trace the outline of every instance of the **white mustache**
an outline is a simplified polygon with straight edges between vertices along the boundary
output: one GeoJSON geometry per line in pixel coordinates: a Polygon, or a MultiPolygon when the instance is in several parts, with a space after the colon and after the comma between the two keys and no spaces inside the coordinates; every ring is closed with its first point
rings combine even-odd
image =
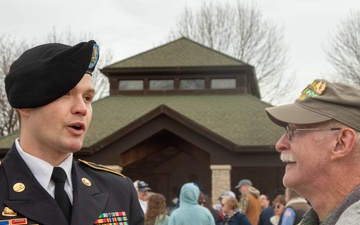
{"type": "Polygon", "coordinates": [[[281,161],[286,162],[295,162],[295,160],[291,154],[284,153],[283,152],[280,156],[281,161]]]}

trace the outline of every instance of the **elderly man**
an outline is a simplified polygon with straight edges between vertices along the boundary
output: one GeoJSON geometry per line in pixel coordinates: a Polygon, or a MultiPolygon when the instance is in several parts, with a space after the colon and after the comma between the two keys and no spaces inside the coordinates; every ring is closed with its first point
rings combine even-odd
{"type": "Polygon", "coordinates": [[[323,225],[338,224],[354,225],[359,224],[360,218],[360,185],[360,108],[360,87],[336,83],[331,83],[325,80],[317,79],[305,88],[295,103],[266,109],[266,113],[274,123],[285,128],[285,132],[276,145],[276,149],[281,155],[281,160],[287,164],[283,181],[285,186],[295,190],[309,201],[313,207],[305,215],[300,224],[319,224],[323,225]]]}

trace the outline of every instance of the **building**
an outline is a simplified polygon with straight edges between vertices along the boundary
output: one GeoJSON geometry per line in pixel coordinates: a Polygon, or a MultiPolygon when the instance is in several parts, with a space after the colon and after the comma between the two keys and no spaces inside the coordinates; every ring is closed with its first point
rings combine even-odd
{"type": "MultiPolygon", "coordinates": [[[[234,187],[240,179],[250,178],[258,189],[271,195],[275,189],[282,186],[282,178],[285,168],[273,146],[284,131],[280,128],[273,125],[263,110],[271,105],[261,101],[254,68],[248,64],[204,46],[186,38],[181,38],[174,41],[105,67],[101,71],[109,78],[111,95],[93,103],[93,119],[82,149],[74,157],[111,166],[134,180],[140,179],[146,181],[154,191],[164,194],[169,201],[178,196],[181,186],[186,182],[196,182],[205,193],[213,195],[213,202],[225,191],[231,190],[237,193],[234,187]]],[[[0,139],[0,158],[2,158],[10,147],[17,135],[17,133],[0,139]]]]}

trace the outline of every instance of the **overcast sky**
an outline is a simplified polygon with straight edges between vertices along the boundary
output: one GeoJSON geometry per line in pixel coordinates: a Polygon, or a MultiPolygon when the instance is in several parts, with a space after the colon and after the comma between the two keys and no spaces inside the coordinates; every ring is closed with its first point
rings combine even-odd
{"type": "MultiPolygon", "coordinates": [[[[145,51],[149,50],[162,44],[172,28],[176,26],[176,21],[180,16],[185,7],[198,8],[204,0],[61,0],[0,0],[1,11],[0,16],[0,35],[11,33],[20,39],[42,39],[55,28],[58,32],[70,30],[76,33],[94,34],[94,39],[98,41],[103,49],[113,49],[114,61],[119,61],[145,51]]],[[[294,76],[298,84],[296,90],[291,90],[295,99],[303,88],[314,79],[322,77],[329,70],[323,50],[329,40],[329,34],[335,31],[340,22],[346,18],[351,10],[360,10],[360,0],[244,0],[245,2],[256,2],[265,17],[284,27],[286,40],[290,50],[291,63],[288,71],[288,76],[294,76]]],[[[214,0],[217,1],[233,3],[238,0],[214,0]]]]}

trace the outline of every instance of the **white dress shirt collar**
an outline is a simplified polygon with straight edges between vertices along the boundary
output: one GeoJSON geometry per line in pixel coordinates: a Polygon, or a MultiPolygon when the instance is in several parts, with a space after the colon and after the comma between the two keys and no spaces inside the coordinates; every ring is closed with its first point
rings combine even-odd
{"type": "MultiPolygon", "coordinates": [[[[15,143],[18,151],[20,155],[23,159],[37,180],[40,184],[50,195],[54,197],[54,182],[51,181],[51,177],[53,169],[53,166],[47,162],[43,160],[29,154],[24,151],[21,147],[18,139],[16,139],[15,143]]],[[[67,180],[65,184],[65,189],[72,203],[72,185],[71,174],[73,158],[73,154],[69,154],[69,155],[58,167],[63,168],[67,176],[67,180]]]]}

